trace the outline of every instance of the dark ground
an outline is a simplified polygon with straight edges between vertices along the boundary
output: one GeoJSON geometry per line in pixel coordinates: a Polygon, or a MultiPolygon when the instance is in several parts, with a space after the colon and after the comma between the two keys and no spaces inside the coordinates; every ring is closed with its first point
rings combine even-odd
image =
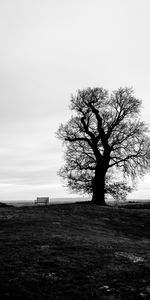
{"type": "Polygon", "coordinates": [[[0,207],[0,291],[1,299],[18,300],[24,299],[45,300],[49,299],[70,300],[90,300],[103,299],[116,300],[139,299],[150,299],[150,209],[145,209],[143,205],[141,209],[131,208],[100,207],[82,203],[76,204],[53,205],[46,207],[0,207]]]}

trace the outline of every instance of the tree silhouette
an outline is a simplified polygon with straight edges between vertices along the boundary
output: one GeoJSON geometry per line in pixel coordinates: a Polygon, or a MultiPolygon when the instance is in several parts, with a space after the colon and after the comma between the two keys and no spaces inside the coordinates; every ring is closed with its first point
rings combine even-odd
{"type": "Polygon", "coordinates": [[[92,194],[92,202],[96,204],[105,205],[105,193],[115,194],[117,188],[131,190],[124,181],[115,182],[112,178],[116,175],[118,179],[122,173],[124,179],[135,179],[149,171],[150,167],[150,138],[148,134],[148,128],[146,124],[139,119],[141,105],[141,101],[135,97],[132,88],[120,88],[110,94],[108,91],[102,88],[88,88],[83,90],[79,90],[76,95],[71,97],[71,103],[70,108],[74,113],[69,121],[65,125],[61,124],[57,132],[58,138],[62,140],[65,145],[65,164],[58,174],[66,181],[68,187],[75,191],[92,194]]]}

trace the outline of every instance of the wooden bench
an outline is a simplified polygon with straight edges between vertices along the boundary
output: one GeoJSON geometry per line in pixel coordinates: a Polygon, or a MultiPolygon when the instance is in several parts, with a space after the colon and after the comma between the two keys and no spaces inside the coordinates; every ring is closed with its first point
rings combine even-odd
{"type": "Polygon", "coordinates": [[[37,205],[41,204],[46,205],[50,204],[49,203],[49,197],[37,197],[37,198],[34,203],[37,205]]]}

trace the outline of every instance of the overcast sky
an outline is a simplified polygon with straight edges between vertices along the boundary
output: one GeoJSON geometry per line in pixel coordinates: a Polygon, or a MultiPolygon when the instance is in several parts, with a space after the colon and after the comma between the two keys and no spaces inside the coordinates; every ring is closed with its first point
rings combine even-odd
{"type": "MultiPolygon", "coordinates": [[[[144,0],[6,0],[0,0],[0,38],[1,42],[0,51],[0,187],[0,200],[31,200],[39,196],[61,197],[70,196],[63,186],[61,180],[57,175],[57,171],[63,163],[63,149],[61,142],[57,140],[55,135],[60,123],[68,120],[71,113],[68,108],[71,94],[75,94],[78,89],[89,87],[103,87],[111,91],[122,86],[133,86],[136,96],[143,100],[142,118],[149,123],[150,110],[150,0],[144,0]]],[[[150,198],[150,175],[147,175],[139,185],[138,190],[130,196],[136,198],[150,198]]]]}

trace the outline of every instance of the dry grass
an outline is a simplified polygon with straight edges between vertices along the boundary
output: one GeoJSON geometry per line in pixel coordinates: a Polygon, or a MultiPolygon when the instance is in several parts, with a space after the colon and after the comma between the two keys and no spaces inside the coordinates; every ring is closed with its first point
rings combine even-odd
{"type": "Polygon", "coordinates": [[[46,207],[40,207],[0,208],[0,289],[1,299],[17,300],[26,299],[38,300],[45,299],[73,300],[78,299],[86,300],[107,299],[113,300],[142,299],[150,299],[150,255],[149,251],[150,247],[150,210],[146,209],[134,209],[93,206],[89,204],[66,204],[62,205],[54,205],[46,207]]]}

